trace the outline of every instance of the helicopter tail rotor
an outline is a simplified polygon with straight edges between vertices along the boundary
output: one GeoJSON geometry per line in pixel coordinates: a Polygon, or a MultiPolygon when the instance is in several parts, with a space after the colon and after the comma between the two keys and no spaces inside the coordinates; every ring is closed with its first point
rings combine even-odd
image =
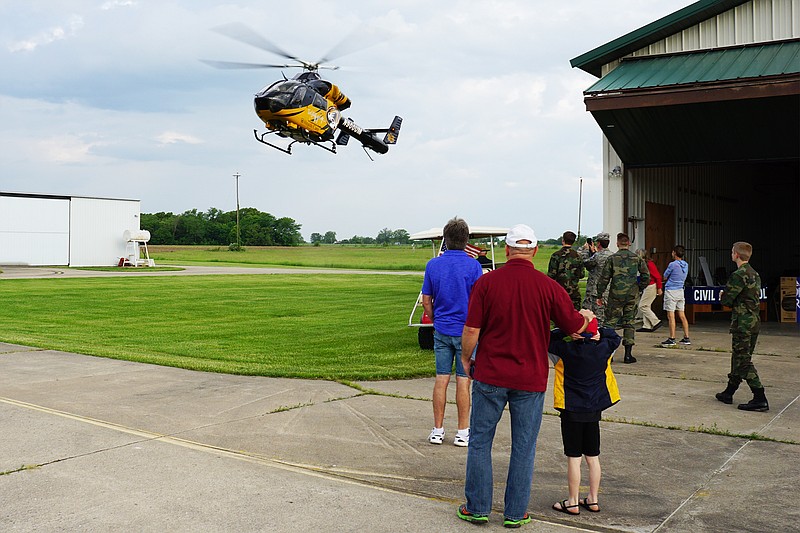
{"type": "Polygon", "coordinates": [[[399,134],[402,122],[402,118],[398,116],[395,116],[383,140],[384,144],[396,144],[399,134]]]}

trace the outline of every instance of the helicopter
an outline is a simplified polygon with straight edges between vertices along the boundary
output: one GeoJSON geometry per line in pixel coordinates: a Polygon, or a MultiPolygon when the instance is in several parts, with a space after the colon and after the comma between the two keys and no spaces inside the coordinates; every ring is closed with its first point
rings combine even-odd
{"type": "Polygon", "coordinates": [[[388,128],[362,128],[351,119],[343,117],[342,112],[351,106],[351,100],[333,83],[323,79],[319,74],[320,69],[339,70],[337,66],[327,65],[328,62],[349,52],[335,54],[336,47],[320,60],[313,62],[303,60],[281,49],[250,28],[240,23],[233,23],[213,28],[216,32],[236,40],[293,61],[285,64],[269,64],[200,60],[213,67],[224,69],[283,68],[301,68],[302,72],[289,79],[285,76],[257,92],[254,97],[255,112],[268,130],[262,133],[254,128],[254,135],[257,141],[290,155],[294,144],[299,143],[317,146],[335,154],[337,146],[346,146],[351,137],[359,141],[369,157],[368,149],[380,154],[387,153],[390,145],[396,144],[403,118],[395,116],[388,128]],[[283,146],[269,142],[266,138],[271,135],[288,139],[289,144],[283,146]],[[377,134],[385,134],[381,140],[377,134]]]}

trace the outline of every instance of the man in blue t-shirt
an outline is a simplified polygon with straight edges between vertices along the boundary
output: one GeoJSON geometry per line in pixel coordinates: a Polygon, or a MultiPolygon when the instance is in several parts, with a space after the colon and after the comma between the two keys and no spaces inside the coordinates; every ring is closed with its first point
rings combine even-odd
{"type": "Polygon", "coordinates": [[[681,245],[676,245],[671,252],[673,261],[669,264],[663,276],[664,286],[664,309],[667,313],[670,333],[669,338],[660,344],[665,347],[672,347],[678,344],[685,345],[691,345],[688,322],[684,312],[685,304],[684,287],[688,272],[688,263],[684,260],[685,248],[681,245]],[[684,336],[678,343],[675,342],[676,330],[676,313],[682,324],[684,336]]]}
{"type": "Polygon", "coordinates": [[[454,445],[464,447],[468,445],[470,408],[469,379],[464,370],[461,358],[461,337],[466,319],[470,293],[475,282],[482,274],[480,263],[464,251],[469,239],[469,227],[463,219],[455,217],[444,226],[443,234],[446,251],[438,257],[431,259],[426,266],[422,290],[422,302],[425,312],[434,324],[434,351],[436,363],[436,376],[433,393],[434,427],[427,440],[433,444],[442,444],[444,437],[444,417],[446,397],[454,362],[456,366],[456,402],[458,413],[458,431],[454,439],[454,445]]]}

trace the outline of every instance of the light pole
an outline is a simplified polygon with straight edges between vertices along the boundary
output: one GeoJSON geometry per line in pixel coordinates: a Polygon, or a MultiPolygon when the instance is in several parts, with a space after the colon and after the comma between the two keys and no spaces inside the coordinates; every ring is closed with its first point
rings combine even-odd
{"type": "Polygon", "coordinates": [[[236,233],[237,251],[241,250],[240,237],[239,212],[239,192],[238,183],[240,175],[238,171],[232,176],[235,178],[236,188],[236,233]]]}
{"type": "Polygon", "coordinates": [[[578,218],[578,223],[577,228],[578,232],[577,238],[580,239],[581,223],[582,200],[582,184],[583,180],[581,176],[579,187],[579,195],[578,218]]]}

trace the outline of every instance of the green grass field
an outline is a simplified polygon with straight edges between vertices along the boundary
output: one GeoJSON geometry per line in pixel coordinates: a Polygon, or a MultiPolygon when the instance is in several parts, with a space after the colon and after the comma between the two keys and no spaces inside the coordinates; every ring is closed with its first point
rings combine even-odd
{"type": "MultiPolygon", "coordinates": [[[[197,370],[237,374],[341,380],[400,379],[434,375],[433,352],[418,349],[417,329],[407,327],[408,316],[421,287],[422,275],[261,274],[247,275],[18,279],[0,280],[0,341],[31,346],[197,370]]],[[[184,247],[171,252],[159,251],[157,256],[175,257],[174,264],[226,264],[264,266],[287,264],[315,267],[335,265],[345,268],[401,269],[398,265],[413,265],[421,272],[431,252],[399,247],[326,247],[322,246],[233,252],[184,247]]],[[[537,255],[537,268],[545,269],[552,249],[537,255]]]]}
{"type": "MultiPolygon", "coordinates": [[[[284,266],[318,268],[374,269],[381,270],[414,271],[423,271],[427,262],[432,256],[431,246],[392,246],[322,245],[317,246],[283,247],[246,247],[245,252],[234,252],[222,247],[180,246],[149,246],[150,255],[158,265],[168,265],[191,264],[195,265],[268,266],[284,266]]],[[[558,248],[550,246],[542,246],[534,261],[538,269],[546,271],[550,255],[558,248]]],[[[505,262],[504,247],[496,247],[496,262],[505,262]]]]}
{"type": "Polygon", "coordinates": [[[198,370],[253,375],[332,379],[388,379],[432,375],[432,353],[419,350],[415,329],[407,327],[408,314],[420,288],[421,277],[376,275],[281,275],[227,276],[187,276],[7,280],[0,283],[0,340],[25,345],[198,370]]]}

